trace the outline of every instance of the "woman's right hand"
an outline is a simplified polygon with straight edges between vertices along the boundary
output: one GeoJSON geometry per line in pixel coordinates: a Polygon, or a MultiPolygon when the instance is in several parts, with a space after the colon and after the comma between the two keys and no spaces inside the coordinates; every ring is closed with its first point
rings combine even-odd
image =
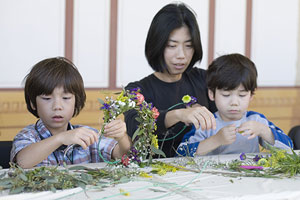
{"type": "Polygon", "coordinates": [[[193,106],[195,107],[190,107],[183,109],[179,109],[180,111],[180,121],[185,123],[187,125],[193,124],[197,130],[198,129],[199,129],[201,124],[201,129],[203,130],[216,129],[216,121],[214,116],[206,107],[202,106],[193,106]]]}

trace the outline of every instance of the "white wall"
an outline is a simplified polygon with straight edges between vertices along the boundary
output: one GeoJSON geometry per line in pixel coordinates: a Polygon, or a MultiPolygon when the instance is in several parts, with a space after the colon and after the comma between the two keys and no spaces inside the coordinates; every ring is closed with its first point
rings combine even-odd
{"type": "Polygon", "coordinates": [[[32,66],[39,61],[45,58],[64,55],[64,45],[65,9],[64,1],[58,0],[42,0],[44,1],[30,0],[23,1],[17,0],[0,0],[0,81],[0,88],[17,88],[21,87],[21,82],[32,66]]]}
{"type": "MultiPolygon", "coordinates": [[[[20,88],[23,78],[34,64],[44,58],[64,55],[65,13],[65,1],[61,0],[0,0],[0,88],[20,88]]],[[[252,39],[251,58],[257,65],[259,76],[258,82],[259,86],[295,86],[297,69],[298,49],[299,0],[253,0],[252,39]]],[[[108,88],[109,64],[109,50],[110,0],[74,0],[74,27],[73,60],[82,75],[87,88],[108,88]]],[[[153,17],[162,6],[173,1],[167,0],[118,0],[117,67],[116,78],[118,87],[125,86],[128,82],[138,80],[152,73],[152,69],[148,66],[144,53],[144,46],[147,32],[153,17]]],[[[246,0],[216,0],[214,57],[228,53],[238,52],[244,54],[245,48],[246,8],[246,0]]],[[[196,13],[200,28],[204,54],[200,67],[207,68],[208,60],[208,46],[209,0],[184,0],[184,2],[191,6],[196,13]]]]}
{"type": "Polygon", "coordinates": [[[245,30],[246,24],[246,0],[216,0],[216,15],[215,20],[216,18],[215,29],[215,44],[214,48],[215,52],[214,57],[215,58],[222,55],[232,53],[236,53],[245,54],[245,38],[246,28],[245,30]]]}
{"type": "Polygon", "coordinates": [[[251,57],[256,64],[258,69],[258,85],[270,86],[274,85],[279,86],[293,86],[296,81],[296,73],[298,49],[298,39],[299,29],[298,25],[299,15],[299,0],[254,0],[253,3],[253,33],[251,57]]]}
{"type": "Polygon", "coordinates": [[[79,0],[74,0],[74,36],[73,40],[74,45],[73,50],[73,62],[78,68],[82,76],[85,83],[85,87],[108,87],[108,81],[109,73],[108,69],[109,63],[109,33],[110,7],[109,0],[91,0],[87,1],[79,0]]]}

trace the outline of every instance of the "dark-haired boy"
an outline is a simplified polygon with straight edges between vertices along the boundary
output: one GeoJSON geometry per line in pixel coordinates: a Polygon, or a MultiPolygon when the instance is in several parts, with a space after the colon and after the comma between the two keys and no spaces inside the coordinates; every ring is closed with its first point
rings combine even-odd
{"type": "Polygon", "coordinates": [[[200,155],[228,154],[241,153],[254,153],[259,152],[259,144],[265,147],[264,141],[273,146],[285,149],[289,149],[293,147],[291,139],[263,115],[253,111],[247,111],[249,104],[252,99],[257,86],[257,71],[255,65],[251,60],[244,56],[239,54],[228,54],[220,57],[214,60],[207,70],[207,76],[208,94],[210,99],[215,102],[218,109],[214,114],[216,121],[217,129],[203,130],[200,128],[185,135],[177,150],[179,154],[184,155],[188,152],[191,157],[195,154],[200,155]]]}

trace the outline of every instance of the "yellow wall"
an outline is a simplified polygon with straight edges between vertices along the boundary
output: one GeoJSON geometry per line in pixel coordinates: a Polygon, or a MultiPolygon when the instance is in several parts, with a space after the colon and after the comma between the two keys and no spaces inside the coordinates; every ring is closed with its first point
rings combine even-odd
{"type": "MultiPolygon", "coordinates": [[[[286,133],[287,133],[293,125],[300,125],[300,88],[259,88],[254,97],[249,110],[253,110],[262,113],[271,121],[286,133]]],[[[34,123],[37,119],[27,111],[24,99],[24,95],[22,90],[16,90],[12,91],[0,91],[0,141],[5,141],[12,140],[15,135],[23,128],[28,125],[34,123]]],[[[86,106],[76,118],[72,119],[72,124],[84,124],[95,128],[99,130],[101,125],[103,115],[99,109],[100,105],[97,98],[103,99],[107,96],[115,96],[114,93],[120,91],[118,90],[112,91],[87,89],[87,99],[86,106]]]]}

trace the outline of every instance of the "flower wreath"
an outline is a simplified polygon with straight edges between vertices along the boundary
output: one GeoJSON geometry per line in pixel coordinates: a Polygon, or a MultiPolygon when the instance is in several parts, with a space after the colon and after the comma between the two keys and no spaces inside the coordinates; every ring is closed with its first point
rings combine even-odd
{"type": "MultiPolygon", "coordinates": [[[[149,164],[152,162],[153,155],[157,154],[161,155],[165,157],[165,154],[159,148],[158,143],[157,136],[152,133],[157,129],[156,122],[156,118],[160,115],[156,107],[153,107],[152,103],[148,103],[144,100],[144,96],[140,92],[140,88],[136,88],[131,90],[125,90],[124,88],[115,101],[113,98],[106,97],[105,102],[100,99],[99,98],[99,102],[103,105],[100,109],[105,113],[103,118],[104,122],[101,132],[102,133],[106,124],[117,118],[117,117],[125,112],[133,109],[137,111],[138,115],[136,119],[139,123],[138,128],[133,135],[132,139],[133,143],[132,147],[128,153],[122,156],[121,163],[125,166],[127,166],[132,163],[140,164],[147,159],[149,164]]],[[[120,162],[117,160],[113,162],[106,161],[103,157],[99,151],[100,157],[106,162],[110,164],[115,164],[120,162]]]]}

